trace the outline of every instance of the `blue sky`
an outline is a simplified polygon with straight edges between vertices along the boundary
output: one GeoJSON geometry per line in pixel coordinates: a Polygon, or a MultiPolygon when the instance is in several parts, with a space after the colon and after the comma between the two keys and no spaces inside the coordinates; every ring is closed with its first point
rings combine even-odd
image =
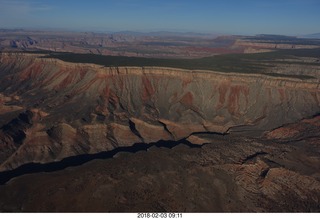
{"type": "Polygon", "coordinates": [[[320,0],[206,0],[88,0],[84,1],[78,0],[0,0],[0,28],[8,28],[59,29],[83,31],[164,31],[188,31],[210,33],[239,34],[257,34],[261,33],[295,35],[315,33],[320,32],[320,0]]]}

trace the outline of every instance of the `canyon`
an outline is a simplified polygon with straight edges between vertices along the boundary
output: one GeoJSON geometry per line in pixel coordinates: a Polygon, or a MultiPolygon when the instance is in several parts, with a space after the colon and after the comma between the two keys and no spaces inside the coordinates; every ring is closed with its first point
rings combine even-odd
{"type": "Polygon", "coordinates": [[[50,162],[81,154],[91,154],[140,143],[149,143],[165,140],[177,141],[185,138],[195,142],[193,134],[206,132],[222,134],[243,132],[252,135],[259,135],[265,131],[315,115],[319,112],[320,93],[318,80],[303,80],[288,78],[277,78],[259,75],[253,75],[199,71],[153,67],[106,67],[90,64],[73,64],[54,59],[44,58],[40,55],[12,54],[2,53],[1,58],[1,94],[9,100],[2,103],[6,108],[13,107],[11,112],[3,111],[6,122],[0,132],[4,140],[1,152],[1,171],[10,170],[30,162],[50,162]]]}
{"type": "Polygon", "coordinates": [[[0,177],[1,211],[122,211],[219,211],[320,211],[319,141],[320,83],[316,60],[310,58],[312,66],[300,67],[302,73],[312,76],[303,78],[292,77],[292,72],[283,65],[272,66],[273,72],[280,75],[269,75],[262,72],[246,73],[188,69],[157,66],[108,66],[90,63],[66,62],[45,52],[0,52],[0,177]],[[75,203],[73,207],[62,201],[66,198],[64,192],[72,194],[75,203]],[[49,194],[53,198],[38,205],[33,200],[46,200],[45,194],[49,194]],[[92,205],[85,201],[86,197],[92,197],[92,205]],[[25,198],[25,202],[17,201],[21,195],[25,198]],[[17,189],[26,191],[21,193],[13,192],[17,189]],[[51,200],[55,207],[49,208],[51,200]],[[186,181],[182,185],[180,178],[186,181]]]}
{"type": "Polygon", "coordinates": [[[194,58],[207,57],[215,55],[224,54],[260,53],[272,51],[279,49],[301,49],[320,48],[319,43],[319,39],[304,39],[295,37],[272,35],[242,36],[238,35],[205,34],[170,32],[152,32],[148,33],[130,32],[113,32],[108,33],[80,32],[54,31],[33,31],[21,29],[12,30],[0,29],[0,51],[39,51],[68,52],[86,54],[88,53],[93,54],[119,56],[167,58],[194,58]]]}

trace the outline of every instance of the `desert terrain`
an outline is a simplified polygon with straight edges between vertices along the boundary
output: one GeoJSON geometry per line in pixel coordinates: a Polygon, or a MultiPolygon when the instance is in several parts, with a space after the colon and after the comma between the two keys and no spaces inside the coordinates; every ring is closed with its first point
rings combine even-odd
{"type": "Polygon", "coordinates": [[[0,211],[5,212],[320,212],[320,40],[272,35],[242,36],[221,36],[186,34],[152,33],[148,34],[124,33],[106,34],[12,30],[0,31],[0,211]]]}

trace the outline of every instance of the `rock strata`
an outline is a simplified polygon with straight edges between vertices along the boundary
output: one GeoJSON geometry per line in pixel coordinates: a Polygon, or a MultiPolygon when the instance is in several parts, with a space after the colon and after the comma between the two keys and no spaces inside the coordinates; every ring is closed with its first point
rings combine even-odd
{"type": "Polygon", "coordinates": [[[317,79],[304,80],[282,77],[274,77],[257,74],[224,73],[209,71],[195,71],[179,69],[154,67],[107,67],[91,64],[74,64],[55,59],[45,58],[38,54],[8,53],[0,53],[0,91],[2,99],[0,106],[1,127],[0,164],[0,171],[13,169],[30,162],[43,163],[57,161],[67,157],[83,154],[92,154],[112,150],[118,147],[127,147],[137,143],[152,143],[160,141],[177,141],[187,138],[192,142],[207,143],[202,139],[191,136],[198,133],[216,133],[221,134],[238,133],[260,135],[265,131],[315,115],[320,112],[320,85],[317,79]],[[28,115],[26,120],[22,119],[23,115],[28,115]]]}

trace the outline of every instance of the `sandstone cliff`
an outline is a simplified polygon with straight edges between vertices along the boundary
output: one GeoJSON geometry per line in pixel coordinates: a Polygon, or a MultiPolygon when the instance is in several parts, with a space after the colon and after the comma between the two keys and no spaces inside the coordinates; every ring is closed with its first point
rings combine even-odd
{"type": "Polygon", "coordinates": [[[77,64],[46,58],[36,54],[2,53],[0,57],[0,93],[4,97],[0,104],[0,117],[3,122],[0,134],[0,171],[12,169],[27,163],[36,162],[46,163],[81,154],[89,154],[112,150],[118,147],[127,147],[137,143],[150,143],[162,140],[171,140],[192,139],[195,133],[210,132],[224,134],[237,132],[256,134],[317,114],[320,110],[320,85],[318,80],[304,80],[255,74],[222,73],[209,71],[194,71],[179,69],[152,67],[106,67],[90,64],[77,64]],[[19,141],[15,141],[19,135],[19,141]]]}

